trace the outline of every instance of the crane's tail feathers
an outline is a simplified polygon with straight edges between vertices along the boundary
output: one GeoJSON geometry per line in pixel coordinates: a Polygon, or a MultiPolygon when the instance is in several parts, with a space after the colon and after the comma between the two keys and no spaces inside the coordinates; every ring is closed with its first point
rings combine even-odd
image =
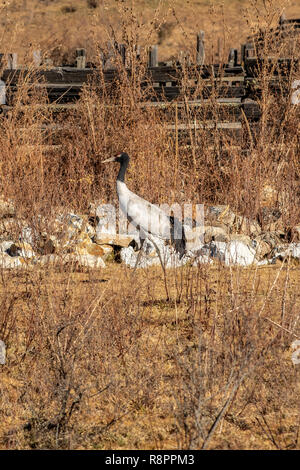
{"type": "Polygon", "coordinates": [[[182,224],[178,219],[173,216],[170,216],[171,228],[171,242],[174,247],[176,251],[179,255],[180,259],[183,257],[186,251],[186,238],[184,228],[182,224]]]}

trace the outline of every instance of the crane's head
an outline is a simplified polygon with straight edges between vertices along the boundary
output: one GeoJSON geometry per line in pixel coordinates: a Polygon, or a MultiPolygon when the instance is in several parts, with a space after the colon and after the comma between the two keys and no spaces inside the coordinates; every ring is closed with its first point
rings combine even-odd
{"type": "Polygon", "coordinates": [[[120,153],[115,156],[109,158],[103,161],[103,163],[112,162],[117,162],[121,164],[130,162],[129,161],[129,157],[127,153],[123,152],[121,153],[120,153]]]}

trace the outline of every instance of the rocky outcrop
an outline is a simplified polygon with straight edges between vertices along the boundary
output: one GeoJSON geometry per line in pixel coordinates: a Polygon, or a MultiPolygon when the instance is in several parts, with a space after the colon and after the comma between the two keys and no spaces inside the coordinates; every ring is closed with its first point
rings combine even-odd
{"type": "MultiPolygon", "coordinates": [[[[90,211],[85,215],[59,210],[51,223],[37,214],[36,223],[31,225],[25,220],[18,220],[15,215],[15,210],[11,201],[6,202],[0,198],[0,266],[4,269],[29,268],[36,265],[70,266],[74,269],[104,269],[105,262],[120,261],[131,267],[135,266],[142,244],[137,232],[115,234],[116,216],[113,206],[91,206],[90,211]],[[38,226],[47,227],[47,231],[38,231],[38,226]]],[[[285,234],[281,212],[266,206],[261,208],[259,223],[236,213],[227,205],[205,206],[203,226],[198,225],[192,220],[188,221],[189,226],[184,226],[186,238],[186,254],[181,258],[166,241],[154,237],[154,242],[158,246],[161,257],[166,267],[179,266],[188,263],[195,264],[220,262],[227,266],[234,265],[244,266],[269,264],[293,259],[296,263],[300,261],[300,224],[296,224],[285,234]]],[[[150,239],[146,239],[140,257],[139,267],[159,265],[160,261],[156,248],[150,239]]]]}
{"type": "Polygon", "coordinates": [[[134,239],[134,237],[130,235],[124,234],[113,234],[101,233],[97,233],[97,234],[94,238],[94,242],[99,245],[108,245],[122,247],[127,247],[131,244],[134,239]]]}

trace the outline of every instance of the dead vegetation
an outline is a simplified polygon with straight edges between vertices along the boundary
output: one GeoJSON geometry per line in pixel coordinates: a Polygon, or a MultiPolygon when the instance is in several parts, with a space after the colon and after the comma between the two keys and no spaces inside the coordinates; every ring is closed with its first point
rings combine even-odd
{"type": "Polygon", "coordinates": [[[132,284],[132,273],[121,267],[112,266],[104,272],[77,274],[70,272],[37,271],[26,275],[3,275],[1,315],[1,336],[8,346],[8,361],[1,371],[1,447],[6,448],[174,449],[220,448],[241,449],[294,449],[299,447],[299,371],[291,362],[291,343],[298,331],[297,320],[299,316],[298,268],[282,269],[278,278],[278,268],[266,270],[226,270],[222,267],[203,267],[168,273],[168,281],[174,286],[172,302],[165,302],[160,270],[151,269],[136,275],[132,284]],[[175,297],[181,291],[180,303],[175,297]]]}
{"type": "MultiPolygon", "coordinates": [[[[104,270],[85,270],[79,273],[70,265],[9,271],[1,269],[0,308],[0,338],[7,344],[7,363],[0,366],[0,448],[9,449],[299,449],[299,367],[291,363],[292,343],[299,335],[299,267],[288,261],[266,268],[225,267],[220,263],[167,270],[166,277],[171,299],[166,303],[162,272],[155,268],[141,269],[134,273],[124,265],[111,264],[104,270]]],[[[245,121],[244,130],[250,152],[242,154],[233,138],[205,128],[179,145],[164,125],[165,118],[160,110],[141,106],[144,95],[151,92],[151,84],[146,88],[140,87],[145,61],[138,68],[132,53],[131,67],[134,72],[129,79],[120,66],[120,78],[112,93],[98,93],[101,76],[84,90],[78,108],[56,116],[53,108],[47,106],[47,97],[33,87],[34,81],[24,79],[15,98],[15,105],[6,118],[1,118],[0,143],[1,193],[15,202],[18,219],[26,222],[38,239],[40,234],[51,230],[57,211],[62,207],[84,213],[91,201],[115,202],[114,171],[100,165],[103,157],[124,149],[134,158],[127,177],[131,190],[156,203],[190,202],[229,205],[245,217],[259,219],[266,204],[263,188],[272,186],[271,208],[280,211],[282,228],[287,237],[300,219],[298,111],[284,95],[274,96],[269,87],[267,67],[262,67],[259,77],[262,84],[261,103],[262,117],[254,132],[245,121]],[[46,152],[43,144],[60,145],[54,151],[46,152]],[[63,124],[63,129],[48,131],[55,123],[63,124]]],[[[124,16],[128,46],[136,44],[135,16],[124,16]]],[[[202,111],[201,121],[220,118],[213,97],[210,110],[202,111]]],[[[182,116],[187,123],[194,119],[187,105],[182,116]]],[[[21,224],[13,226],[12,237],[22,237],[21,224]]]]}

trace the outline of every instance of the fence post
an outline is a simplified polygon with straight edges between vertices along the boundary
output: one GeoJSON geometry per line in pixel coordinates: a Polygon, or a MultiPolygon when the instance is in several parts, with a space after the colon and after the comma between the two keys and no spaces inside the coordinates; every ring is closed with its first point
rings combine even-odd
{"type": "Polygon", "coordinates": [[[122,61],[122,62],[125,67],[126,63],[126,45],[124,44],[119,44],[119,51],[122,61]]]}
{"type": "Polygon", "coordinates": [[[83,48],[80,48],[76,49],[76,67],[80,69],[84,69],[86,66],[86,50],[83,48]]]}
{"type": "Polygon", "coordinates": [[[241,63],[243,64],[245,62],[246,50],[246,44],[242,44],[241,47],[241,63]]]}
{"type": "Polygon", "coordinates": [[[237,56],[238,52],[237,49],[231,48],[230,50],[228,62],[229,67],[235,67],[237,64],[237,56]]]}
{"type": "Polygon", "coordinates": [[[199,35],[198,33],[197,36],[197,52],[196,61],[197,65],[202,65],[204,64],[205,56],[205,41],[204,39],[205,35],[204,31],[200,31],[199,35]]]}
{"type": "Polygon", "coordinates": [[[6,347],[5,343],[1,340],[0,341],[0,364],[3,365],[6,363],[6,347]]]}
{"type": "Polygon", "coordinates": [[[99,57],[100,63],[102,67],[102,69],[104,69],[105,61],[104,53],[101,51],[99,53],[99,57]]]}
{"type": "Polygon", "coordinates": [[[50,58],[45,58],[43,63],[44,63],[45,66],[49,67],[53,67],[53,60],[50,58]]]}
{"type": "Polygon", "coordinates": [[[221,57],[221,39],[222,38],[218,37],[217,44],[217,50],[218,62],[220,63],[222,62],[221,57]]]}
{"type": "Polygon", "coordinates": [[[141,49],[140,45],[136,45],[135,51],[136,53],[136,60],[139,61],[140,61],[141,57],[141,49]]]}
{"type": "Polygon", "coordinates": [[[190,55],[189,53],[184,51],[180,51],[179,57],[178,60],[180,64],[189,67],[191,64],[191,60],[190,55]]]}
{"type": "Polygon", "coordinates": [[[106,70],[111,69],[116,69],[115,62],[114,58],[115,60],[116,45],[114,41],[108,41],[107,44],[107,53],[105,59],[104,69],[106,70]]]}
{"type": "Polygon", "coordinates": [[[6,103],[6,85],[4,81],[0,80],[0,105],[5,105],[6,103]]]}
{"type": "Polygon", "coordinates": [[[157,67],[158,65],[158,46],[156,45],[154,45],[150,47],[149,51],[149,55],[148,66],[151,67],[157,67]]]}
{"type": "Polygon", "coordinates": [[[9,53],[7,57],[7,68],[10,69],[17,69],[17,53],[9,53]]]}
{"type": "Polygon", "coordinates": [[[280,17],[279,21],[279,25],[282,27],[284,24],[286,20],[286,15],[287,14],[283,13],[282,14],[280,17]]]}
{"type": "Polygon", "coordinates": [[[292,87],[291,85],[292,90],[294,90],[291,96],[291,103],[294,105],[299,105],[300,103],[300,80],[294,80],[292,83],[292,87]]]}
{"type": "Polygon", "coordinates": [[[36,50],[34,51],[33,52],[33,60],[36,67],[39,67],[41,64],[41,50],[36,50]]]}

